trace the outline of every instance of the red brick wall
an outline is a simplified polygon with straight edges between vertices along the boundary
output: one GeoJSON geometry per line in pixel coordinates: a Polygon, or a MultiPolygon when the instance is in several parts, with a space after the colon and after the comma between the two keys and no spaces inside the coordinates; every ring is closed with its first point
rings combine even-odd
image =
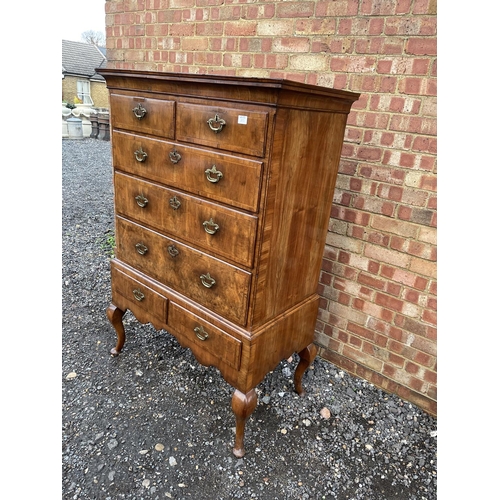
{"type": "Polygon", "coordinates": [[[107,54],[110,66],[149,70],[279,77],[363,93],[349,116],[318,291],[322,297],[316,336],[321,355],[343,369],[418,405],[431,413],[436,414],[436,208],[436,86],[436,0],[320,0],[300,1],[204,0],[107,0],[106,5],[107,54]]]}

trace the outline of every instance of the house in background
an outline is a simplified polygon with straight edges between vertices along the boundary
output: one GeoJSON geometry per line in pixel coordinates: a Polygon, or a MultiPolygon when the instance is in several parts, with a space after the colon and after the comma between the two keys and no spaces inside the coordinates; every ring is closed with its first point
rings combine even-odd
{"type": "Polygon", "coordinates": [[[86,43],[62,40],[62,101],[74,104],[76,97],[78,102],[97,108],[109,108],[109,95],[104,78],[96,73],[94,69],[106,65],[105,49],[86,43]]]}

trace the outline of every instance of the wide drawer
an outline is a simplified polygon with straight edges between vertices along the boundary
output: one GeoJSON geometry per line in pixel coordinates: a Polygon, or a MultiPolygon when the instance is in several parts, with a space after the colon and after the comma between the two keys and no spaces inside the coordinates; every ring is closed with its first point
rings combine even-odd
{"type": "Polygon", "coordinates": [[[258,206],[262,166],[262,162],[248,159],[240,158],[208,150],[181,145],[171,142],[114,130],[112,141],[115,168],[175,187],[205,197],[251,211],[256,212],[258,206]]]}
{"type": "Polygon", "coordinates": [[[125,299],[128,308],[130,308],[134,311],[138,309],[147,315],[151,315],[158,319],[162,323],[166,323],[167,319],[167,310],[168,299],[159,294],[143,284],[124,274],[112,266],[111,271],[112,286],[113,292],[118,294],[125,299]]]}
{"type": "Polygon", "coordinates": [[[256,237],[257,217],[215,204],[179,191],[120,173],[115,171],[114,181],[115,195],[115,211],[119,213],[181,240],[185,240],[198,247],[246,266],[252,266],[256,237]]]}
{"type": "Polygon", "coordinates": [[[269,113],[265,111],[249,110],[250,109],[183,103],[178,103],[176,115],[176,140],[199,144],[225,150],[263,157],[265,152],[266,133],[269,113]]]}
{"type": "Polygon", "coordinates": [[[173,329],[179,332],[191,345],[192,350],[196,354],[203,356],[203,352],[207,351],[212,355],[220,359],[227,364],[239,370],[241,359],[242,342],[239,340],[174,303],[170,302],[170,310],[169,323],[173,329]],[[203,351],[198,354],[198,349],[203,351]]]}
{"type": "Polygon", "coordinates": [[[113,128],[121,128],[133,131],[156,135],[167,138],[174,138],[174,132],[175,101],[158,99],[151,97],[143,97],[114,94],[110,94],[110,106],[113,128]]]}
{"type": "Polygon", "coordinates": [[[194,249],[177,241],[164,236],[120,217],[116,217],[116,237],[117,243],[116,254],[118,259],[141,271],[178,292],[204,306],[213,312],[241,325],[245,325],[251,280],[252,274],[194,249]]]}

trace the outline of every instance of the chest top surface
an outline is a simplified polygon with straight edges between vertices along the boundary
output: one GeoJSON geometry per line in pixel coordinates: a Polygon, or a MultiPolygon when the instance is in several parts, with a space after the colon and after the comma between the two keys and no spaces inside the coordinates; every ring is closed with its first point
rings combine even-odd
{"type": "Polygon", "coordinates": [[[209,75],[146,71],[99,68],[95,70],[105,78],[109,89],[119,88],[123,89],[165,93],[188,96],[222,98],[245,102],[249,102],[279,106],[302,107],[326,111],[342,112],[348,114],[353,103],[359,98],[360,94],[353,92],[312,85],[285,79],[280,79],[230,76],[226,75],[209,75]]]}

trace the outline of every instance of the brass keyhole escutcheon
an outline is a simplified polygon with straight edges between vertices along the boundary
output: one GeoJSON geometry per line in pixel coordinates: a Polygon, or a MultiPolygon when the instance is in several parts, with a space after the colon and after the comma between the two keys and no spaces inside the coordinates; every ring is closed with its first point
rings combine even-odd
{"type": "Polygon", "coordinates": [[[169,203],[171,207],[175,210],[177,210],[181,205],[181,203],[179,199],[175,196],[169,200],[169,203]]]}
{"type": "Polygon", "coordinates": [[[180,161],[182,157],[181,157],[180,153],[176,152],[178,151],[174,149],[175,150],[173,150],[169,152],[169,157],[170,161],[174,164],[176,164],[180,161]]]}
{"type": "Polygon", "coordinates": [[[171,257],[176,257],[178,254],[179,256],[179,250],[172,244],[167,247],[168,252],[171,257]]]}

